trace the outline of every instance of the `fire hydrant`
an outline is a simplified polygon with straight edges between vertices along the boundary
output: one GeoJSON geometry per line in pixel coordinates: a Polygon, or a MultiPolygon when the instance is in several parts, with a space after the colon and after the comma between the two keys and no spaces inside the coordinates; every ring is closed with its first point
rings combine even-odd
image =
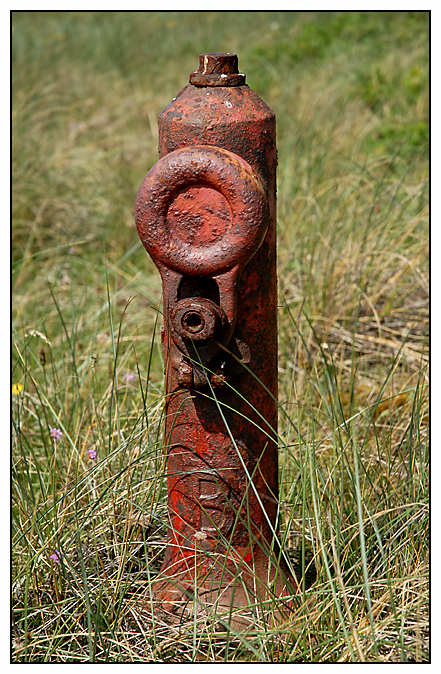
{"type": "Polygon", "coordinates": [[[169,533],[166,553],[154,595],[158,609],[173,621],[194,610],[228,616],[229,623],[241,628],[255,622],[257,612],[270,605],[275,596],[288,598],[280,602],[286,607],[296,583],[289,572],[277,539],[278,513],[277,400],[276,155],[275,114],[246,84],[235,54],[201,54],[199,69],[190,74],[190,82],[159,116],[159,160],[148,172],[138,191],[135,214],[140,239],[160,272],[163,288],[163,316],[162,341],[165,357],[166,391],[165,439],[167,455],[169,533]]]}

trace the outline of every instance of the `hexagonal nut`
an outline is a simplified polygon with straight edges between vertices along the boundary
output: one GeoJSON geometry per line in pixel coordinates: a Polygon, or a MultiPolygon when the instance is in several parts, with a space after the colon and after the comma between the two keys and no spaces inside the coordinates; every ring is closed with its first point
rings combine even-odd
{"type": "Polygon", "coordinates": [[[213,388],[220,388],[224,386],[227,380],[227,377],[225,372],[220,370],[221,369],[217,369],[211,376],[211,384],[213,388]]]}
{"type": "Polygon", "coordinates": [[[187,388],[191,388],[193,385],[193,369],[192,365],[183,359],[182,359],[179,365],[178,372],[178,383],[180,387],[187,388]]]}

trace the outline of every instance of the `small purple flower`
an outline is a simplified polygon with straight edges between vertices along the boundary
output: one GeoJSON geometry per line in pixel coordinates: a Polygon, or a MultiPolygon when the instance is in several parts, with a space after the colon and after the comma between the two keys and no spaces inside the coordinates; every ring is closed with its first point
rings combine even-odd
{"type": "Polygon", "coordinates": [[[94,449],[89,449],[88,451],[88,455],[90,459],[96,461],[97,459],[97,451],[94,449]]]}
{"type": "Polygon", "coordinates": [[[57,549],[52,555],[50,555],[49,559],[58,564],[59,563],[61,562],[61,553],[57,549]]]}
{"type": "Polygon", "coordinates": [[[128,373],[127,373],[123,376],[123,380],[127,383],[131,383],[135,378],[135,374],[130,372],[128,373]]]}
{"type": "Polygon", "coordinates": [[[50,428],[50,434],[52,438],[56,441],[60,441],[63,435],[61,430],[57,428],[50,428]]]}

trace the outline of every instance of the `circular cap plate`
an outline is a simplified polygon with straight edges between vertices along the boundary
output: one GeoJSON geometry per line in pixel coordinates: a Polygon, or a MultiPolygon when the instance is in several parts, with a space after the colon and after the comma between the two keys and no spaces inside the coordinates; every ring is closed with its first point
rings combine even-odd
{"type": "Polygon", "coordinates": [[[142,242],[154,261],[185,275],[217,275],[237,266],[243,267],[262,243],[268,227],[268,209],[265,191],[260,181],[249,164],[236,155],[224,149],[210,146],[194,146],[179,149],[160,159],[147,174],[138,192],[135,210],[136,225],[142,242]]]}

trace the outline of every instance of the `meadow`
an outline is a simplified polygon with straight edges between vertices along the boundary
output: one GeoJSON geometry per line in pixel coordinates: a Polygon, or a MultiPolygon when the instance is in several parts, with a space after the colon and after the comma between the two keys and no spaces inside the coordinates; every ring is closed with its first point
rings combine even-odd
{"type": "Polygon", "coordinates": [[[429,658],[429,426],[428,393],[429,12],[12,12],[12,295],[12,662],[427,662],[429,658]],[[199,52],[236,52],[248,84],[276,112],[278,137],[279,437],[281,540],[301,585],[297,612],[277,627],[257,624],[253,633],[216,635],[211,624],[189,622],[173,628],[159,620],[139,620],[135,598],[148,587],[160,567],[166,544],[167,498],[163,426],[164,392],[160,276],[140,243],[134,224],[134,202],[141,179],[157,160],[157,117],[197,69],[199,52]]]}

